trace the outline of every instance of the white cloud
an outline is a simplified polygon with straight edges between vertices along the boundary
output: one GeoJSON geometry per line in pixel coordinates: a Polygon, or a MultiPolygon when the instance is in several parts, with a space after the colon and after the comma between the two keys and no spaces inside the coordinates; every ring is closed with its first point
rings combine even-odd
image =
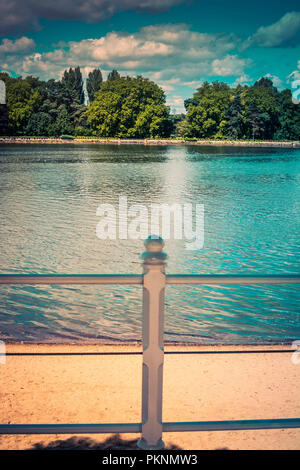
{"type": "Polygon", "coordinates": [[[240,58],[236,55],[226,55],[226,57],[219,59],[215,59],[212,63],[212,70],[214,75],[219,76],[225,77],[238,75],[242,73],[245,67],[249,64],[249,60],[247,59],[240,58]]]}
{"type": "Polygon", "coordinates": [[[35,49],[35,43],[32,39],[25,37],[21,37],[21,38],[14,41],[9,39],[3,39],[1,43],[0,44],[0,56],[6,54],[22,54],[26,53],[31,52],[35,49]]]}
{"type": "Polygon", "coordinates": [[[51,77],[57,78],[65,68],[77,66],[94,68],[99,67],[105,72],[115,68],[121,72],[133,74],[142,73],[152,79],[161,82],[165,89],[171,91],[172,79],[182,83],[187,82],[200,81],[202,76],[217,76],[224,77],[242,73],[247,64],[247,60],[228,54],[235,48],[238,41],[234,36],[221,34],[204,34],[192,31],[184,24],[164,24],[145,27],[133,34],[129,34],[122,32],[111,32],[99,38],[85,39],[77,42],[73,41],[56,46],[55,51],[42,53],[36,52],[18,56],[9,42],[5,42],[6,48],[5,60],[16,73],[38,75],[44,79],[51,77]]]}
{"type": "Polygon", "coordinates": [[[14,42],[5,39],[2,44],[3,50],[1,62],[5,63],[5,68],[23,76],[34,75],[46,80],[50,78],[60,79],[66,68],[80,66],[84,77],[95,68],[100,68],[105,79],[111,69],[116,69],[123,75],[135,76],[140,73],[159,84],[168,95],[168,104],[178,112],[184,112],[183,100],[180,93],[189,94],[188,88],[196,89],[202,84],[203,80],[212,77],[228,77],[245,74],[244,69],[249,66],[250,61],[241,57],[234,53],[239,42],[238,38],[232,35],[220,34],[205,34],[193,31],[185,24],[162,24],[144,27],[135,33],[111,32],[101,37],[61,43],[56,44],[55,49],[50,52],[33,51],[35,43],[27,38],[22,38],[14,42]]]}
{"type": "Polygon", "coordinates": [[[253,81],[251,77],[250,76],[246,74],[242,74],[241,76],[237,77],[235,81],[233,82],[232,86],[235,87],[239,85],[248,85],[253,81]]]}
{"type": "Polygon", "coordinates": [[[183,83],[184,85],[189,87],[193,89],[196,89],[202,86],[203,82],[203,80],[195,80],[191,81],[188,81],[183,83]]]}
{"type": "Polygon", "coordinates": [[[158,85],[166,92],[174,91],[174,86],[167,81],[163,82],[157,82],[158,85]]]}
{"type": "Polygon", "coordinates": [[[274,23],[268,26],[264,26],[260,27],[254,35],[249,37],[247,41],[245,42],[244,47],[245,48],[256,44],[263,47],[274,47],[294,45],[298,41],[299,43],[300,23],[300,12],[287,12],[281,19],[274,23]]]}

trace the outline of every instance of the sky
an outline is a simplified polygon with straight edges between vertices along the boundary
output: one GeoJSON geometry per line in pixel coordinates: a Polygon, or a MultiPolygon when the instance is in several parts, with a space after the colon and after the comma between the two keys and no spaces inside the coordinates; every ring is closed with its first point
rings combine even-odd
{"type": "Polygon", "coordinates": [[[37,76],[43,79],[59,79],[66,68],[80,66],[84,77],[95,68],[101,68],[104,79],[112,69],[117,69],[121,75],[142,75],[156,82],[164,89],[171,112],[184,112],[183,100],[191,96],[204,81],[223,81],[232,86],[239,84],[252,84],[262,76],[268,76],[279,89],[291,88],[293,80],[300,80],[300,4],[293,0],[253,0],[246,4],[240,0],[95,0],[64,0],[43,2],[39,0],[0,0],[0,71],[7,71],[13,76],[37,76]]]}

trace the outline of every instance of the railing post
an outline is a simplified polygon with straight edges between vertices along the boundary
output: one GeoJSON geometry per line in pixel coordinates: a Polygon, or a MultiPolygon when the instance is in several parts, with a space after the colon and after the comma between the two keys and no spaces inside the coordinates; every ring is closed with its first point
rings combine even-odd
{"type": "Polygon", "coordinates": [[[144,271],[143,276],[143,360],[142,383],[142,434],[141,438],[138,442],[138,446],[142,449],[161,449],[165,446],[162,440],[162,401],[163,379],[164,344],[164,298],[166,279],[164,271],[167,256],[163,251],[164,241],[159,237],[155,236],[151,236],[146,239],[145,244],[146,251],[142,255],[144,271]]]}

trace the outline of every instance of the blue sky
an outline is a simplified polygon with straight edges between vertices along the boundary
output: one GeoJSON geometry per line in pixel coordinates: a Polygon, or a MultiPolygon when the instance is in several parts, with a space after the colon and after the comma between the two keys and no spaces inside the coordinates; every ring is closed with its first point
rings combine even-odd
{"type": "Polygon", "coordinates": [[[183,100],[191,95],[203,81],[225,81],[231,85],[252,83],[262,76],[267,76],[273,79],[275,85],[280,88],[290,87],[292,79],[300,79],[300,12],[299,1],[254,1],[247,3],[235,0],[228,1],[214,0],[209,1],[185,0],[62,0],[45,4],[38,0],[0,0],[0,70],[7,70],[13,75],[35,75],[43,79],[60,78],[65,68],[80,66],[85,77],[93,68],[100,68],[104,77],[115,67],[122,75],[134,75],[141,74],[155,81],[165,90],[168,103],[173,111],[182,112],[183,100]]]}

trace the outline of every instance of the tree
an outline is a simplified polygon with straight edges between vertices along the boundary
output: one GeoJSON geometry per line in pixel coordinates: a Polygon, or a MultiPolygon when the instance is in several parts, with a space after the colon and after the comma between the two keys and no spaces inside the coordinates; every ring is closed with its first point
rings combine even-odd
{"type": "Polygon", "coordinates": [[[232,103],[229,107],[226,112],[226,134],[233,139],[237,139],[242,138],[243,134],[244,123],[243,119],[241,98],[240,95],[235,95],[232,103]]]}
{"type": "Polygon", "coordinates": [[[260,137],[263,132],[264,128],[264,122],[267,118],[267,116],[259,112],[256,102],[255,98],[250,104],[246,113],[246,122],[250,128],[253,140],[257,137],[260,137]]]}
{"type": "Polygon", "coordinates": [[[193,137],[193,134],[191,126],[187,120],[185,119],[183,120],[178,122],[178,123],[176,126],[176,136],[183,138],[186,138],[193,137]]]}
{"type": "Polygon", "coordinates": [[[51,119],[50,115],[44,112],[37,112],[39,113],[32,114],[25,129],[25,134],[31,136],[48,136],[49,134],[49,129],[51,125],[51,119]]]}
{"type": "Polygon", "coordinates": [[[165,104],[165,96],[163,90],[153,82],[140,76],[135,78],[131,77],[120,77],[113,80],[108,80],[102,83],[98,92],[96,92],[94,100],[90,105],[86,113],[90,124],[95,134],[105,137],[111,136],[118,137],[133,137],[142,138],[152,136],[165,136],[169,135],[171,128],[169,113],[169,109],[165,104]]]}
{"type": "Polygon", "coordinates": [[[184,100],[184,106],[186,111],[188,111],[188,107],[191,105],[196,106],[200,103],[199,102],[197,99],[193,98],[189,98],[184,100]]]}
{"type": "Polygon", "coordinates": [[[152,138],[157,137],[169,137],[172,126],[171,121],[169,117],[169,110],[166,106],[159,104],[152,104],[147,104],[145,108],[142,112],[138,114],[132,134],[137,137],[141,137],[141,138],[149,136],[152,138]]]}
{"type": "Polygon", "coordinates": [[[46,82],[42,82],[41,86],[40,91],[43,97],[43,101],[42,106],[46,113],[46,109],[52,110],[55,109],[57,110],[58,107],[63,104],[67,107],[70,107],[71,98],[70,93],[68,89],[62,81],[56,81],[53,79],[51,79],[46,82]]]}
{"type": "Polygon", "coordinates": [[[274,135],[275,140],[300,140],[300,108],[299,104],[297,105],[292,102],[292,95],[290,90],[286,89],[279,94],[279,125],[274,135]]]}
{"type": "Polygon", "coordinates": [[[179,126],[181,122],[185,120],[185,114],[181,113],[179,114],[172,114],[170,115],[171,125],[172,123],[171,130],[171,137],[176,137],[177,133],[178,126],[179,126]]]}
{"type": "Polygon", "coordinates": [[[245,91],[243,95],[246,110],[249,107],[251,102],[255,101],[258,111],[261,115],[261,119],[263,123],[259,133],[261,138],[270,140],[273,139],[275,133],[279,126],[279,105],[278,101],[279,95],[277,88],[274,87],[272,81],[264,76],[251,87],[248,87],[245,91]]]}
{"type": "Polygon", "coordinates": [[[91,103],[94,99],[95,92],[97,92],[98,91],[103,80],[102,75],[100,69],[94,69],[93,71],[88,74],[88,77],[86,82],[86,86],[88,94],[89,102],[91,103]]]}
{"type": "Polygon", "coordinates": [[[42,98],[38,88],[32,89],[29,82],[20,78],[10,78],[7,82],[6,96],[7,100],[7,105],[9,120],[9,129],[12,134],[22,134],[32,114],[38,110],[42,98]]]}
{"type": "Polygon", "coordinates": [[[58,137],[63,134],[72,135],[73,135],[74,131],[74,126],[73,126],[68,112],[66,106],[62,104],[63,105],[60,105],[57,111],[56,121],[49,125],[49,135],[58,137]]]}
{"type": "Polygon", "coordinates": [[[111,81],[116,80],[120,78],[120,75],[117,70],[113,69],[115,70],[113,70],[108,74],[107,79],[109,81],[111,81]]]}
{"type": "MultiPolygon", "coordinates": [[[[88,120],[92,128],[96,134],[102,137],[118,136],[118,133],[120,125],[120,115],[122,103],[121,96],[117,93],[107,90],[104,93],[101,89],[101,95],[96,93],[95,99],[91,104],[87,111],[88,120]]],[[[123,131],[126,131],[125,127],[123,131]]]]}
{"type": "Polygon", "coordinates": [[[70,68],[69,70],[65,70],[63,77],[61,81],[62,84],[66,89],[69,93],[73,103],[76,102],[79,104],[84,104],[84,98],[83,83],[81,71],[80,72],[80,67],[73,68],[75,69],[70,68]]]}
{"type": "Polygon", "coordinates": [[[84,103],[83,82],[80,68],[65,70],[61,80],[41,81],[38,77],[12,78],[8,73],[0,72],[0,80],[4,81],[6,89],[6,105],[0,105],[0,135],[21,135],[58,136],[62,134],[111,136],[116,137],[159,137],[178,136],[186,138],[253,138],[284,140],[300,140],[300,106],[293,103],[290,90],[278,91],[269,78],[263,77],[252,86],[243,85],[232,88],[223,82],[204,83],[196,91],[192,97],[185,100],[186,115],[170,115],[170,111],[165,102],[165,95],[162,89],[153,82],[140,76],[136,77],[121,77],[116,70],[111,71],[107,80],[103,83],[101,71],[97,68],[90,73],[87,80],[87,87],[90,103],[88,108],[84,103]]]}
{"type": "Polygon", "coordinates": [[[214,82],[211,84],[204,82],[200,88],[195,92],[191,101],[186,101],[187,111],[187,120],[191,127],[192,136],[200,138],[218,138],[225,135],[226,117],[226,110],[230,105],[233,92],[226,83],[218,82],[214,82]]]}

